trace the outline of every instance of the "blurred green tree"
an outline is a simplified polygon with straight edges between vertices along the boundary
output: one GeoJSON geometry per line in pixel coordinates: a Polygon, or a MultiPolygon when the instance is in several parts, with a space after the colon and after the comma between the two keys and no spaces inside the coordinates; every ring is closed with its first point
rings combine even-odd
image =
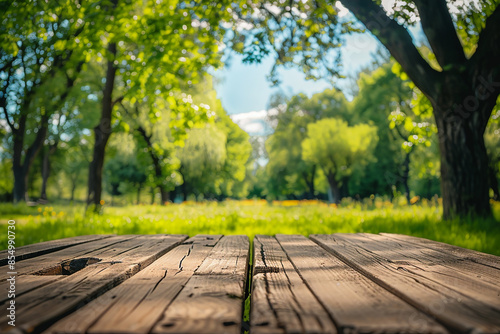
{"type": "Polygon", "coordinates": [[[309,161],[318,165],[323,171],[328,181],[330,188],[329,198],[332,203],[340,203],[341,197],[340,188],[343,183],[347,182],[354,169],[361,168],[371,159],[373,159],[373,151],[378,140],[376,127],[364,124],[359,124],[351,127],[343,120],[333,118],[320,120],[307,126],[307,137],[302,143],[302,153],[304,161],[309,161]]]}
{"type": "Polygon", "coordinates": [[[346,98],[341,92],[334,89],[328,89],[320,93],[314,95],[309,99],[305,94],[300,94],[293,97],[284,105],[280,102],[280,106],[275,106],[276,114],[270,116],[270,122],[276,126],[275,130],[266,143],[266,147],[269,157],[269,161],[267,165],[267,172],[269,176],[269,191],[275,197],[291,195],[298,196],[305,193],[305,198],[315,198],[315,181],[318,173],[317,164],[302,158],[302,141],[307,137],[307,125],[322,119],[334,117],[345,120],[352,121],[352,116],[346,98]]]}
{"type": "Polygon", "coordinates": [[[226,143],[227,137],[224,132],[212,124],[207,124],[205,127],[191,130],[184,146],[177,154],[181,162],[180,171],[184,181],[183,185],[184,199],[186,200],[188,193],[193,193],[197,196],[209,194],[216,194],[220,193],[219,187],[223,179],[220,176],[225,164],[227,157],[226,143]]]}

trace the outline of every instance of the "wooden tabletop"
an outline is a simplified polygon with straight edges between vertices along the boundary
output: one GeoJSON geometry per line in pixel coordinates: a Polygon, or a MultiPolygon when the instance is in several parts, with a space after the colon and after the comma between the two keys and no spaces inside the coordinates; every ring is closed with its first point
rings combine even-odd
{"type": "Polygon", "coordinates": [[[0,332],[25,333],[162,333],[282,333],[500,333],[500,258],[495,256],[415,237],[391,234],[331,234],[306,237],[298,235],[256,236],[252,250],[247,236],[198,235],[191,238],[184,235],[90,235],[52,241],[21,247],[16,250],[15,279],[15,327],[10,326],[6,311],[12,300],[7,293],[11,285],[6,251],[0,252],[1,302],[0,332]]]}

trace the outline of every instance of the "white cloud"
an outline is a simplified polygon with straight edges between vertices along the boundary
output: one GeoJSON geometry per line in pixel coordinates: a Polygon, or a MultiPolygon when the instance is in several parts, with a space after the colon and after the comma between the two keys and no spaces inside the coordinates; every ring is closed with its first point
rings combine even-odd
{"type": "Polygon", "coordinates": [[[268,116],[271,115],[275,115],[278,111],[276,109],[253,111],[249,112],[230,115],[231,119],[245,131],[253,136],[258,136],[270,134],[272,132],[272,128],[269,123],[268,116]]]}
{"type": "Polygon", "coordinates": [[[247,133],[260,133],[264,131],[264,125],[260,122],[254,122],[246,124],[242,127],[247,133]]]}
{"type": "Polygon", "coordinates": [[[230,116],[234,122],[238,123],[239,122],[247,120],[265,120],[267,117],[267,110],[261,110],[259,111],[252,111],[244,113],[235,114],[231,115],[230,116]]]}

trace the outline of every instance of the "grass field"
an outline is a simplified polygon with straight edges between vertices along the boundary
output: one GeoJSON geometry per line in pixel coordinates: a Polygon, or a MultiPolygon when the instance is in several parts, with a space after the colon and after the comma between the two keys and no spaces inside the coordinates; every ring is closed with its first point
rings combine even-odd
{"type": "Polygon", "coordinates": [[[5,250],[7,243],[7,222],[10,218],[16,221],[16,246],[73,236],[89,234],[154,234],[158,233],[194,235],[200,233],[223,234],[245,234],[252,238],[256,234],[266,234],[273,235],[278,233],[307,235],[315,233],[349,233],[362,232],[377,233],[381,232],[398,233],[423,237],[493,254],[500,255],[500,203],[493,203],[496,220],[441,221],[441,211],[439,207],[425,204],[421,205],[394,207],[390,204],[354,204],[339,208],[320,203],[297,203],[293,201],[270,204],[260,201],[235,202],[173,205],[165,206],[150,206],[104,207],[104,213],[84,216],[84,207],[80,205],[64,205],[29,207],[24,205],[0,204],[0,230],[5,231],[0,234],[1,248],[5,250]]]}

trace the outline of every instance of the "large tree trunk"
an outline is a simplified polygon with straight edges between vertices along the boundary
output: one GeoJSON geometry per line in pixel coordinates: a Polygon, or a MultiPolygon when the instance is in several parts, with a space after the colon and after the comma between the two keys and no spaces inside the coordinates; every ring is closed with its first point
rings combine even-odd
{"type": "Polygon", "coordinates": [[[38,129],[37,135],[31,145],[29,146],[24,155],[24,160],[22,159],[25,134],[26,116],[22,116],[20,119],[19,126],[13,134],[14,147],[13,158],[13,166],[14,182],[13,197],[14,203],[22,201],[29,201],[27,190],[30,170],[37,155],[43,145],[46,136],[49,117],[47,114],[43,114],[41,120],[40,126],[38,129]]]}
{"type": "Polygon", "coordinates": [[[483,112],[482,108],[490,108],[485,102],[475,97],[474,90],[468,90],[466,86],[457,82],[457,78],[453,78],[455,83],[448,81],[439,98],[433,103],[434,113],[438,129],[439,143],[441,155],[441,190],[443,198],[443,218],[450,219],[457,217],[465,217],[471,215],[483,217],[491,217],[491,210],[489,198],[488,158],[484,142],[483,134],[489,117],[488,113],[483,112]]]}
{"type": "Polygon", "coordinates": [[[116,55],[116,43],[109,43],[108,50],[113,59],[109,59],[107,63],[106,82],[103,90],[102,107],[100,122],[94,129],[95,137],[93,155],[93,159],[89,167],[88,188],[87,205],[93,205],[95,213],[99,211],[101,206],[102,184],[102,176],[105,154],[105,148],[111,134],[112,111],[113,107],[112,95],[114,87],[114,83],[116,74],[116,68],[113,62],[116,55]]]}
{"type": "Polygon", "coordinates": [[[461,122],[455,125],[447,124],[444,121],[441,126],[440,144],[441,154],[441,189],[443,197],[443,215],[447,220],[456,216],[465,216],[473,214],[486,217],[491,215],[491,210],[489,202],[489,197],[488,162],[482,134],[475,131],[468,122],[461,122]]]}

